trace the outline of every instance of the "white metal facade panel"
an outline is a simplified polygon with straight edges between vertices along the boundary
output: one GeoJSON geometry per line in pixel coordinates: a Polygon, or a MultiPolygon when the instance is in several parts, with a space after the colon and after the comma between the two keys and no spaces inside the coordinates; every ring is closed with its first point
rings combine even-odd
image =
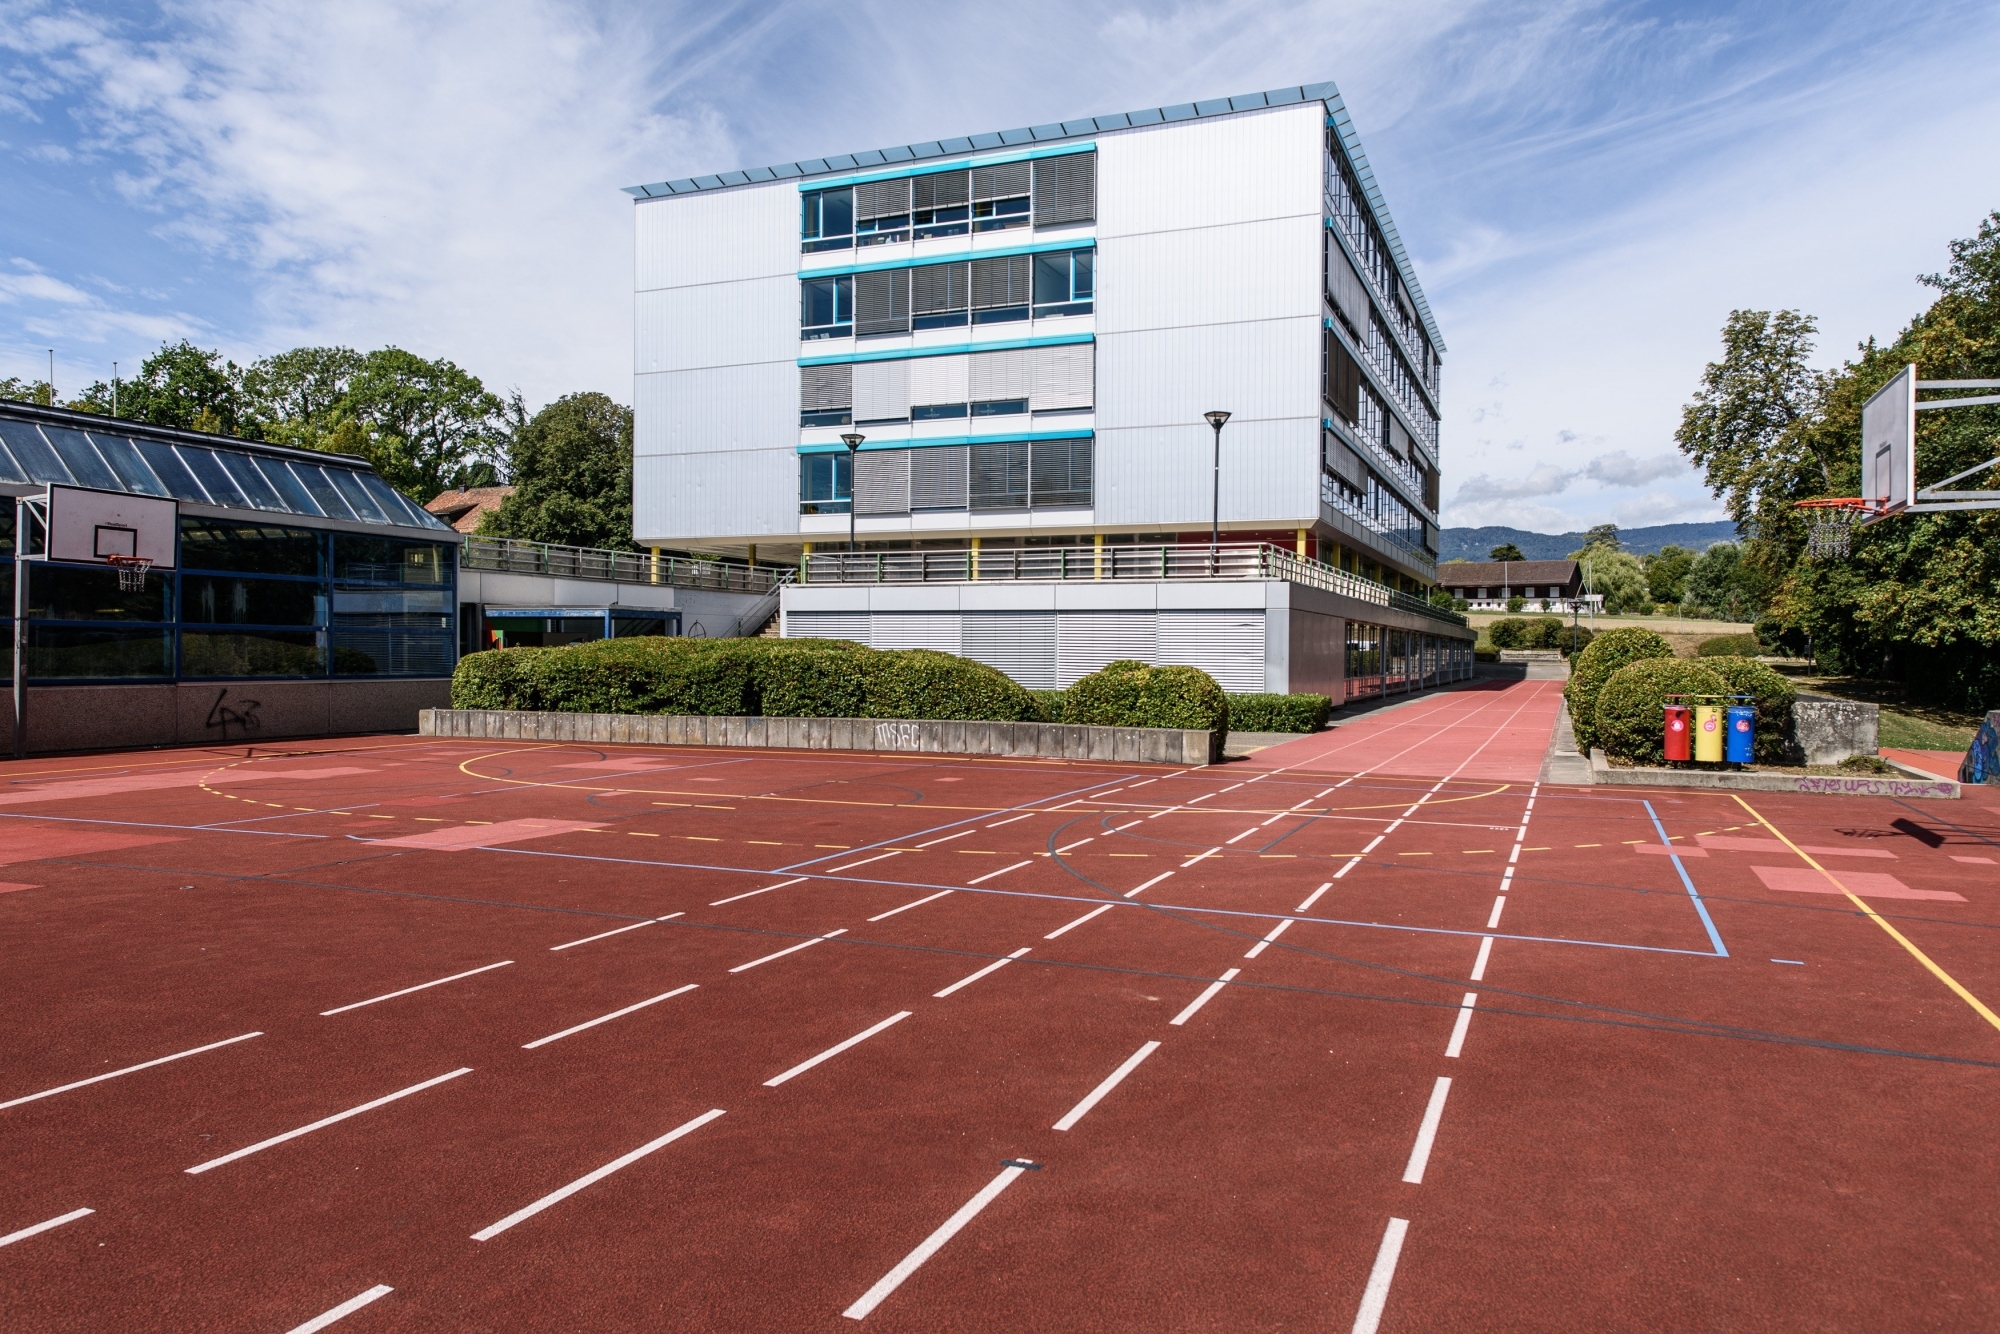
{"type": "Polygon", "coordinates": [[[1164,610],[1159,613],[1158,638],[1153,661],[1158,665],[1187,665],[1206,671],[1228,692],[1259,693],[1265,689],[1266,615],[1263,611],[1209,610],[1164,610]]]}
{"type": "Polygon", "coordinates": [[[669,545],[678,540],[718,537],[756,538],[797,534],[798,467],[794,448],[738,449],[712,453],[681,453],[636,457],[634,471],[634,539],[641,545],[669,545]]]}
{"type": "Polygon", "coordinates": [[[963,404],[969,402],[969,355],[946,355],[916,358],[909,362],[908,401],[914,405],[936,405],[963,404]]]}
{"type": "Polygon", "coordinates": [[[962,617],[962,655],[996,668],[1030,689],[1055,689],[1057,680],[1057,614],[1052,611],[966,611],[962,617]]]}
{"type": "Polygon", "coordinates": [[[1319,320],[1315,317],[1138,332],[1100,337],[1097,347],[1096,423],[1100,431],[1143,426],[1202,424],[1205,410],[1221,407],[1234,413],[1224,437],[1241,421],[1306,418],[1319,421],[1321,345],[1319,320]]]}
{"type": "MultiPolygon", "coordinates": [[[[1204,422],[1191,425],[1110,431],[1097,428],[1094,467],[1094,514],[1100,523],[1206,527],[1212,515],[1213,435],[1204,422]]],[[[1320,428],[1316,420],[1231,422],[1223,432],[1219,517],[1224,524],[1257,522],[1269,526],[1309,525],[1319,514],[1317,482],[1320,428]]]]}
{"type": "Polygon", "coordinates": [[[1101,238],[1164,230],[1170,227],[1194,227],[1320,212],[1325,106],[1317,101],[1222,118],[1177,122],[1099,137],[1097,234],[1101,238]]]}
{"type": "Polygon", "coordinates": [[[783,621],[783,635],[787,638],[819,638],[846,639],[867,645],[871,618],[867,613],[795,610],[786,612],[783,621]]]}
{"type": "Polygon", "coordinates": [[[682,369],[780,361],[795,366],[798,354],[799,282],[794,276],[782,276],[637,293],[634,300],[634,371],[638,374],[682,369]]]}
{"type": "Polygon", "coordinates": [[[787,181],[762,186],[641,202],[635,206],[634,278],[636,291],[795,275],[799,256],[799,201],[795,183],[787,181]]]}
{"type": "Polygon", "coordinates": [[[858,424],[880,419],[907,420],[910,407],[910,362],[905,360],[858,363],[854,366],[853,387],[853,419],[858,424]]]}
{"type": "Polygon", "coordinates": [[[789,362],[766,363],[634,376],[635,456],[681,453],[708,453],[723,449],[795,448],[797,440],[797,369],[789,362]]]}
{"type": "Polygon", "coordinates": [[[957,655],[961,652],[961,617],[958,613],[940,612],[905,614],[877,612],[872,616],[868,642],[875,649],[924,649],[957,655]]]}
{"type": "Polygon", "coordinates": [[[1057,631],[1057,688],[1065,688],[1113,661],[1128,659],[1152,663],[1157,643],[1158,614],[1150,611],[1060,612],[1057,631]]]}
{"type": "Polygon", "coordinates": [[[1099,336],[1138,329],[1227,324],[1252,320],[1319,317],[1322,307],[1320,287],[1322,216],[1317,207],[1309,214],[1099,239],[1096,318],[1099,336]]]}

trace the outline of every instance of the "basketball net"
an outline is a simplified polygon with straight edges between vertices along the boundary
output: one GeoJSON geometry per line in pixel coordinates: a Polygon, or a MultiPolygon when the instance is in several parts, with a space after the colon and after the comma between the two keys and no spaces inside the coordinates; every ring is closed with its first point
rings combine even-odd
{"type": "Polygon", "coordinates": [[[1861,500],[1843,498],[1795,502],[1797,507],[1807,510],[1810,517],[1807,550],[1808,557],[1816,561],[1846,560],[1850,555],[1853,530],[1868,517],[1867,503],[1861,500]]]}
{"type": "Polygon", "coordinates": [[[114,555],[106,558],[116,571],[119,590],[123,592],[144,591],[146,576],[154,562],[149,558],[134,556],[114,555]]]}

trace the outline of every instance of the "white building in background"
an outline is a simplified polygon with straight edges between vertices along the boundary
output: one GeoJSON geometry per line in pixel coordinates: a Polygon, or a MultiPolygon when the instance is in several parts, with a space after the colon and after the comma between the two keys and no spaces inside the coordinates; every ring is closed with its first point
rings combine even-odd
{"type": "Polygon", "coordinates": [[[1437,547],[1439,335],[1336,90],[1320,85],[635,187],[635,538],[643,544],[802,565],[802,582],[785,593],[783,631],[961,652],[999,664],[1031,686],[1062,684],[1116,657],[1195,662],[1235,689],[1330,690],[1341,695],[1457,674],[1471,642],[1459,619],[1426,607],[1437,547]],[[1226,410],[1218,488],[1207,411],[1226,410]],[[1208,559],[1213,518],[1229,556],[1208,559]]]}

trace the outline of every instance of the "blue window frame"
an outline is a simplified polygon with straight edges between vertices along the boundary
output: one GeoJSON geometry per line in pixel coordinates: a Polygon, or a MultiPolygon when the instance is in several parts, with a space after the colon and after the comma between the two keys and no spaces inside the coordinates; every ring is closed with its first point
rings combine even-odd
{"type": "Polygon", "coordinates": [[[809,455],[800,457],[800,514],[845,514],[850,510],[852,493],[852,467],[850,455],[844,453],[809,455]]]}
{"type": "Polygon", "coordinates": [[[853,193],[851,187],[805,193],[802,197],[802,249],[807,252],[851,248],[854,244],[854,216],[853,193]]]}
{"type": "Polygon", "coordinates": [[[853,332],[853,280],[850,275],[802,280],[801,337],[807,340],[851,336],[853,332]]]}
{"type": "Polygon", "coordinates": [[[1034,259],[1033,296],[1036,318],[1089,314],[1094,310],[1094,250],[1082,249],[1038,255],[1034,259]]]}

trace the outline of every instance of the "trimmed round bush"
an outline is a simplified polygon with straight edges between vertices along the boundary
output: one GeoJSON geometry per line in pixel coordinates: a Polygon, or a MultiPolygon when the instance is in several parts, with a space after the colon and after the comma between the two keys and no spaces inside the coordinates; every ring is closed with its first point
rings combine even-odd
{"type": "Polygon", "coordinates": [[[1495,649],[1519,649],[1526,646],[1524,642],[1530,623],[1526,618],[1509,617],[1492,622],[1487,629],[1487,640],[1495,649]]]}
{"type": "Polygon", "coordinates": [[[1310,733],[1324,729],[1331,712],[1333,702],[1329,696],[1313,694],[1246,693],[1227,695],[1230,727],[1237,732],[1310,733]]]}
{"type": "Polygon", "coordinates": [[[1605,681],[1595,697],[1595,742],[1607,755],[1621,757],[1640,764],[1659,765],[1665,762],[1663,741],[1665,696],[1726,693],[1726,681],[1705,663],[1669,657],[1639,659],[1622,666],[1605,681]]]}
{"type": "Polygon", "coordinates": [[[451,695],[452,707],[459,709],[511,710],[540,710],[542,706],[530,683],[530,664],[535,656],[550,651],[538,648],[513,648],[482,651],[461,657],[453,673],[451,695]]]}
{"type": "Polygon", "coordinates": [[[1768,667],[1747,657],[1702,657],[1699,662],[1725,681],[1726,694],[1749,695],[1757,713],[1754,752],[1755,759],[1762,763],[1783,763],[1792,756],[1794,743],[1793,714],[1797,691],[1785,677],[1768,667]]]}
{"type": "Polygon", "coordinates": [[[1209,730],[1216,732],[1218,745],[1225,738],[1230,724],[1228,698],[1212,677],[1197,668],[1182,666],[1155,667],[1121,660],[1075,682],[1065,693],[1062,723],[1209,730]]]}
{"type": "Polygon", "coordinates": [[[1553,646],[1559,649],[1565,658],[1572,658],[1590,644],[1595,636],[1590,628],[1579,625],[1563,625],[1557,635],[1553,646]]]}
{"type": "Polygon", "coordinates": [[[1700,641],[1695,654],[1700,658],[1721,657],[1753,657],[1762,650],[1755,633],[1741,633],[1714,637],[1700,641]]]}
{"type": "Polygon", "coordinates": [[[1628,663],[1644,659],[1674,657],[1673,650],[1666,640],[1654,632],[1638,627],[1622,627],[1597,636],[1572,659],[1572,675],[1564,692],[1579,747],[1586,755],[1596,743],[1595,714],[1597,693],[1613,674],[1628,663]]]}

